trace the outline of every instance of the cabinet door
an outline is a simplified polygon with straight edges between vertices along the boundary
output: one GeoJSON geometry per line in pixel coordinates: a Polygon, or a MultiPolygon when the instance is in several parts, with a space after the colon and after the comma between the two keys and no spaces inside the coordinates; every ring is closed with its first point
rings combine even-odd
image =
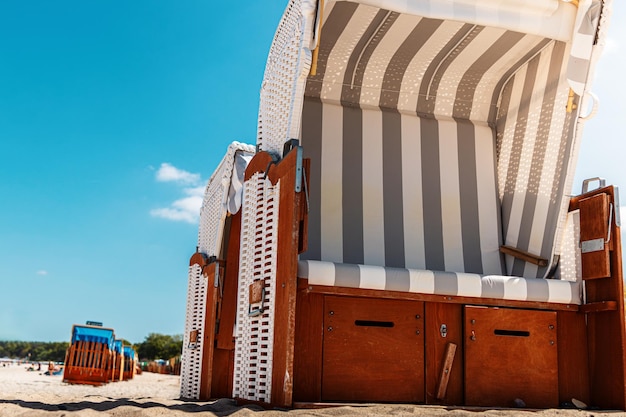
{"type": "Polygon", "coordinates": [[[326,401],[407,402],[417,403],[424,402],[424,302],[325,296],[322,387],[322,399],[326,401]]]}
{"type": "Polygon", "coordinates": [[[512,407],[517,399],[522,400],[527,407],[536,408],[548,408],[558,406],[558,373],[556,312],[466,306],[464,331],[465,341],[465,396],[467,405],[512,407]]]}

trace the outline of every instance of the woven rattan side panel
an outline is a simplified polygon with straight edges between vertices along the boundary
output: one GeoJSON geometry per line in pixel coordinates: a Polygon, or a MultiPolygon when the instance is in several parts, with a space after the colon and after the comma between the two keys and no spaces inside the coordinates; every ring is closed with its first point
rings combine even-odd
{"type": "Polygon", "coordinates": [[[181,368],[181,376],[180,395],[182,398],[195,399],[199,399],[201,378],[202,360],[202,338],[198,336],[195,341],[190,340],[191,331],[201,331],[204,329],[205,305],[207,286],[207,279],[202,275],[200,266],[196,264],[189,267],[189,275],[186,318],[183,346],[183,350],[181,368]]]}
{"type": "Polygon", "coordinates": [[[261,92],[258,122],[258,131],[257,142],[259,149],[272,152],[280,151],[285,141],[291,138],[299,138],[301,114],[306,79],[311,65],[311,47],[315,17],[316,1],[306,0],[291,0],[288,5],[276,32],[267,61],[261,92]]]}
{"type": "Polygon", "coordinates": [[[277,251],[277,233],[279,206],[280,182],[273,186],[269,180],[264,179],[262,173],[257,173],[244,184],[244,202],[242,216],[242,232],[237,315],[233,393],[235,398],[271,403],[272,368],[274,329],[274,313],[276,272],[275,268],[277,251]],[[263,280],[262,302],[251,304],[249,288],[252,284],[263,280]]]}

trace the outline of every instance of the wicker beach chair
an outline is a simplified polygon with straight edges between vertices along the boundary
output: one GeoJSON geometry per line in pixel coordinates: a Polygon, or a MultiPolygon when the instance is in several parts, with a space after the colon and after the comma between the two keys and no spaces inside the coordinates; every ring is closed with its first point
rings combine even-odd
{"type": "Polygon", "coordinates": [[[123,346],[123,357],[124,355],[123,365],[122,380],[127,381],[125,380],[130,380],[134,378],[136,370],[137,358],[136,352],[132,348],[131,346],[123,346]]]}
{"type": "Polygon", "coordinates": [[[123,348],[123,341],[120,339],[114,339],[112,347],[112,358],[110,366],[110,371],[109,380],[115,382],[123,380],[124,359],[123,348]]]}
{"type": "Polygon", "coordinates": [[[130,346],[123,346],[122,350],[124,357],[124,363],[122,375],[122,380],[127,381],[135,377],[135,368],[137,364],[137,354],[134,349],[130,346]]]}
{"type": "Polygon", "coordinates": [[[113,329],[92,326],[74,325],[72,331],[72,337],[70,346],[67,350],[63,377],[63,381],[68,383],[76,384],[102,385],[109,381],[113,353],[112,349],[113,345],[114,335],[113,329]]]}
{"type": "MultiPolygon", "coordinates": [[[[203,398],[209,395],[211,385],[208,378],[202,378],[201,375],[212,374],[206,367],[213,367],[213,356],[218,365],[224,363],[228,366],[232,343],[232,335],[228,341],[222,336],[217,335],[220,342],[217,350],[213,353],[215,341],[211,332],[204,332],[207,323],[215,322],[215,317],[206,317],[216,310],[210,307],[217,301],[214,285],[207,280],[200,265],[204,265],[211,259],[224,259],[224,241],[232,233],[237,234],[240,227],[240,212],[244,172],[255,151],[253,146],[234,142],[229,147],[223,159],[209,180],[206,189],[200,214],[200,223],[197,252],[190,261],[186,319],[183,350],[181,361],[181,398],[203,398]],[[206,339],[199,336],[201,332],[206,335],[206,339]]],[[[230,261],[233,265],[228,269],[234,274],[229,283],[229,291],[236,291],[236,261],[234,256],[230,256],[230,261]]],[[[223,328],[232,327],[232,323],[223,323],[223,328]]],[[[225,396],[230,395],[224,391],[225,396]]],[[[214,324],[209,324],[210,329],[214,324]]]]}
{"type": "MultiPolygon", "coordinates": [[[[241,210],[232,213],[230,225],[210,219],[212,243],[199,249],[190,260],[190,294],[204,285],[201,298],[189,298],[180,395],[203,399],[224,395],[269,406],[291,407],[323,402],[399,402],[487,406],[503,406],[556,407],[575,398],[602,408],[626,409],[624,308],[617,190],[599,180],[597,188],[572,197],[572,181],[584,123],[591,114],[583,114],[596,61],[605,39],[610,1],[428,1],[384,0],[322,1],[291,0],[270,49],[261,95],[257,151],[245,168],[241,210]]],[[[201,213],[204,219],[224,211],[220,208],[201,213]]]]}

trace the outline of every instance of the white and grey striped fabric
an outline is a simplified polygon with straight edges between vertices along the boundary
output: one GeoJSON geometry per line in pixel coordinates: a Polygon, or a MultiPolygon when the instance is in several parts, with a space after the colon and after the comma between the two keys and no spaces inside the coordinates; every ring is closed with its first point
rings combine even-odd
{"type": "Polygon", "coordinates": [[[238,212],[242,204],[243,188],[245,172],[248,164],[252,158],[252,154],[242,152],[241,150],[235,153],[231,179],[228,194],[227,205],[229,213],[234,215],[238,212]]]}
{"type": "Polygon", "coordinates": [[[500,241],[499,216],[494,168],[495,154],[493,132],[488,126],[462,121],[429,119],[392,112],[338,106],[307,97],[305,101],[302,143],[306,154],[311,160],[309,229],[308,251],[301,256],[306,259],[384,266],[495,274],[503,274],[499,250],[500,241]]]}
{"type": "Polygon", "coordinates": [[[535,34],[548,38],[560,40],[568,40],[571,36],[571,28],[576,15],[576,7],[573,2],[566,0],[451,0],[444,1],[436,0],[351,0],[358,3],[365,4],[398,12],[440,19],[468,22],[479,25],[504,28],[522,32],[535,34]]]}
{"type": "Polygon", "coordinates": [[[583,95],[591,63],[591,58],[594,46],[597,42],[598,26],[602,9],[602,5],[601,0],[581,0],[579,3],[579,10],[576,20],[575,29],[567,72],[569,83],[571,87],[579,96],[583,95]]]}
{"type": "Polygon", "coordinates": [[[498,247],[502,242],[552,261],[556,227],[565,214],[564,195],[569,193],[566,181],[574,152],[575,113],[565,112],[568,90],[566,71],[569,43],[496,27],[416,16],[348,1],[329,1],[326,7],[316,75],[307,79],[300,140],[311,161],[311,204],[309,250],[302,259],[486,274],[511,274],[524,277],[544,277],[548,270],[516,260],[500,258],[498,247]]]}
{"type": "MultiPolygon", "coordinates": [[[[571,184],[567,184],[568,170],[574,154],[574,129],[577,114],[566,112],[569,88],[567,81],[567,49],[563,43],[551,43],[533,58],[510,79],[502,93],[496,127],[498,150],[498,163],[499,193],[502,205],[502,221],[505,244],[533,253],[551,261],[554,251],[555,235],[559,221],[564,221],[569,197],[571,184]]],[[[548,269],[543,268],[507,257],[507,275],[531,277],[543,277],[548,269]]]]}
{"type": "Polygon", "coordinates": [[[351,288],[392,291],[449,296],[471,297],[581,305],[581,283],[562,280],[552,280],[463,273],[443,272],[424,270],[383,267],[316,261],[300,261],[298,265],[298,277],[308,280],[309,285],[332,286],[351,288]]]}

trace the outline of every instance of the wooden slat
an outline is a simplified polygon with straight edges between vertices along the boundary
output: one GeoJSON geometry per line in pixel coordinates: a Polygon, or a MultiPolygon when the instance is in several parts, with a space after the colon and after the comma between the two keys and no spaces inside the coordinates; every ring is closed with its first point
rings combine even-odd
{"type": "Polygon", "coordinates": [[[426,404],[463,404],[463,355],[457,355],[450,372],[448,386],[445,396],[440,399],[438,395],[441,371],[444,367],[447,345],[453,343],[458,346],[463,346],[463,306],[459,304],[426,302],[425,307],[425,315],[426,325],[425,329],[426,381],[426,404]],[[441,325],[446,325],[446,333],[444,338],[441,334],[441,325]]]}
{"type": "Polygon", "coordinates": [[[456,352],[457,345],[453,343],[448,343],[447,346],[442,369],[438,386],[436,398],[440,400],[444,399],[446,395],[451,372],[456,352]]]}
{"type": "Polygon", "coordinates": [[[323,295],[298,291],[296,310],[296,327],[294,355],[294,387],[293,400],[300,402],[321,402],[322,376],[322,354],[324,327],[323,318],[324,318],[323,295]]]}
{"type": "Polygon", "coordinates": [[[235,347],[233,333],[234,324],[236,319],[237,305],[237,285],[238,275],[241,226],[241,209],[238,213],[230,217],[229,226],[226,259],[226,264],[223,281],[224,285],[223,291],[221,308],[220,323],[217,335],[217,345],[218,349],[233,350],[235,347]]]}
{"type": "Polygon", "coordinates": [[[303,192],[295,193],[296,173],[296,165],[301,149],[295,148],[277,165],[272,165],[269,172],[269,178],[274,183],[281,180],[281,188],[279,206],[279,218],[277,242],[277,254],[275,300],[274,333],[272,380],[272,404],[282,407],[290,407],[292,403],[293,389],[293,369],[294,359],[297,269],[297,258],[300,205],[304,200],[303,192]]]}
{"type": "Polygon", "coordinates": [[[229,391],[230,382],[232,379],[232,374],[229,374],[231,351],[217,348],[213,351],[213,365],[211,377],[211,396],[214,398],[227,398],[232,396],[232,391],[229,391]]]}
{"type": "Polygon", "coordinates": [[[94,356],[93,343],[91,342],[86,342],[86,349],[87,357],[86,368],[90,369],[93,368],[94,356]]]}
{"type": "Polygon", "coordinates": [[[618,303],[615,301],[600,301],[602,302],[597,302],[585,304],[580,307],[580,313],[586,313],[584,314],[595,313],[605,312],[612,311],[616,311],[618,308],[618,303]]]}
{"type": "MultiPolygon", "coordinates": [[[[587,241],[598,240],[604,242],[607,238],[609,234],[609,196],[604,193],[583,199],[579,202],[580,208],[580,239],[582,244],[587,241]]],[[[582,279],[590,279],[605,278],[610,276],[610,260],[609,245],[604,244],[601,250],[585,253],[581,253],[582,271],[582,279]]]]}
{"type": "Polygon", "coordinates": [[[308,226],[309,208],[308,195],[310,187],[310,170],[311,160],[308,158],[303,159],[303,170],[305,177],[304,199],[300,205],[299,234],[298,253],[306,252],[308,248],[308,226]]]}
{"type": "Polygon", "coordinates": [[[508,300],[473,297],[446,296],[438,295],[413,293],[397,291],[375,290],[332,286],[308,285],[308,280],[301,278],[298,281],[303,281],[301,285],[305,287],[308,292],[331,295],[341,295],[357,297],[421,301],[439,303],[468,304],[503,307],[512,307],[556,311],[578,311],[579,306],[575,304],[565,304],[541,302],[508,300]]]}
{"type": "Polygon", "coordinates": [[[200,387],[199,399],[205,401],[213,398],[211,393],[213,366],[213,353],[214,353],[216,310],[219,289],[214,286],[215,275],[218,271],[218,262],[209,264],[203,269],[203,273],[207,278],[207,292],[205,304],[206,308],[204,327],[201,332],[202,344],[202,375],[200,387]]]}
{"type": "Polygon", "coordinates": [[[542,267],[546,267],[548,264],[548,260],[546,259],[522,250],[506,245],[502,245],[499,249],[501,253],[507,254],[514,257],[522,260],[529,263],[542,267]]]}
{"type": "Polygon", "coordinates": [[[590,397],[588,355],[586,325],[586,320],[585,315],[573,312],[557,312],[558,354],[558,361],[559,367],[558,371],[559,385],[559,403],[570,402],[573,397],[589,405],[590,397]]]}

